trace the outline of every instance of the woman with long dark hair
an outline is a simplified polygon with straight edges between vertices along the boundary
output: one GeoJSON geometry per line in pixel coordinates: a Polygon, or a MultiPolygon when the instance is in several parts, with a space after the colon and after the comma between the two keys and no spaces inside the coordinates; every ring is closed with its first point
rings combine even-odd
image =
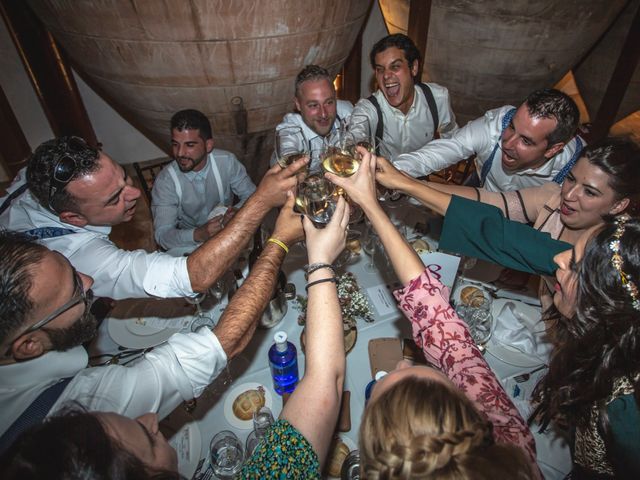
{"type": "Polygon", "coordinates": [[[533,414],[544,429],[552,420],[575,429],[574,470],[575,478],[640,478],[640,343],[640,296],[638,289],[640,274],[640,219],[624,215],[607,218],[603,227],[596,227],[583,235],[573,248],[554,257],[558,266],[554,308],[549,314],[557,319],[556,326],[557,345],[552,353],[548,372],[534,391],[539,403],[533,414]]]}

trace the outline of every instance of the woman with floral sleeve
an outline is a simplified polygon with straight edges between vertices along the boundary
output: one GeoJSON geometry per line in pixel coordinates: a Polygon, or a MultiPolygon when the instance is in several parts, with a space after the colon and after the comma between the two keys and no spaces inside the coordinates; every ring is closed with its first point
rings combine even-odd
{"type": "Polygon", "coordinates": [[[346,191],[353,200],[361,206],[381,240],[400,280],[405,286],[395,294],[400,306],[412,325],[414,339],[434,368],[412,365],[405,361],[375,384],[362,420],[360,435],[360,448],[363,473],[366,479],[389,478],[466,478],[535,478],[540,475],[535,459],[535,442],[529,429],[501,386],[472,339],[466,325],[457,315],[449,303],[449,292],[425,267],[415,252],[395,228],[378,203],[375,191],[375,158],[361,149],[363,158],[359,171],[352,177],[345,179],[329,174],[328,178],[346,191]]]}

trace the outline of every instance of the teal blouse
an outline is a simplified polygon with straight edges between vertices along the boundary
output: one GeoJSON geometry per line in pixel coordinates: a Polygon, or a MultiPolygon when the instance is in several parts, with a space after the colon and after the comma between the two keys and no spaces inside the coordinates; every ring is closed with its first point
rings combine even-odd
{"type": "Polygon", "coordinates": [[[568,243],[552,239],[548,233],[541,232],[525,224],[506,219],[499,208],[453,195],[446,213],[439,245],[439,249],[490,261],[511,269],[542,275],[553,275],[557,267],[553,261],[554,255],[572,248],[568,243]]]}

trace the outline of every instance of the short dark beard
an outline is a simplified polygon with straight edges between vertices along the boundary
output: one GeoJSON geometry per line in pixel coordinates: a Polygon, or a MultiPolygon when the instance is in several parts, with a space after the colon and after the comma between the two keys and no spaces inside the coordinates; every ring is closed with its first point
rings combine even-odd
{"type": "Polygon", "coordinates": [[[177,162],[177,165],[181,172],[186,173],[194,170],[197,166],[203,162],[206,157],[207,157],[208,153],[205,152],[205,153],[201,158],[197,160],[193,160],[192,158],[188,157],[180,157],[176,158],[176,162],[179,158],[187,158],[193,162],[192,166],[189,168],[185,169],[181,166],[179,162],[177,162]]]}
{"type": "Polygon", "coordinates": [[[97,332],[98,322],[92,313],[87,309],[80,319],[69,327],[52,329],[42,328],[49,336],[53,351],[65,351],[71,348],[81,345],[95,337],[97,332]]]}

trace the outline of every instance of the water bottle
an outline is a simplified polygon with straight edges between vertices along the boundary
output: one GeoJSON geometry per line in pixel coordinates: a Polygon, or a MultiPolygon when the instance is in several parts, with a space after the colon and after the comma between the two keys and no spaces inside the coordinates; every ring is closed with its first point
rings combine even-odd
{"type": "Polygon", "coordinates": [[[287,334],[283,331],[277,331],[274,336],[274,344],[270,349],[268,355],[275,391],[280,395],[293,392],[298,382],[298,375],[297,352],[295,345],[287,341],[287,334]]]}

